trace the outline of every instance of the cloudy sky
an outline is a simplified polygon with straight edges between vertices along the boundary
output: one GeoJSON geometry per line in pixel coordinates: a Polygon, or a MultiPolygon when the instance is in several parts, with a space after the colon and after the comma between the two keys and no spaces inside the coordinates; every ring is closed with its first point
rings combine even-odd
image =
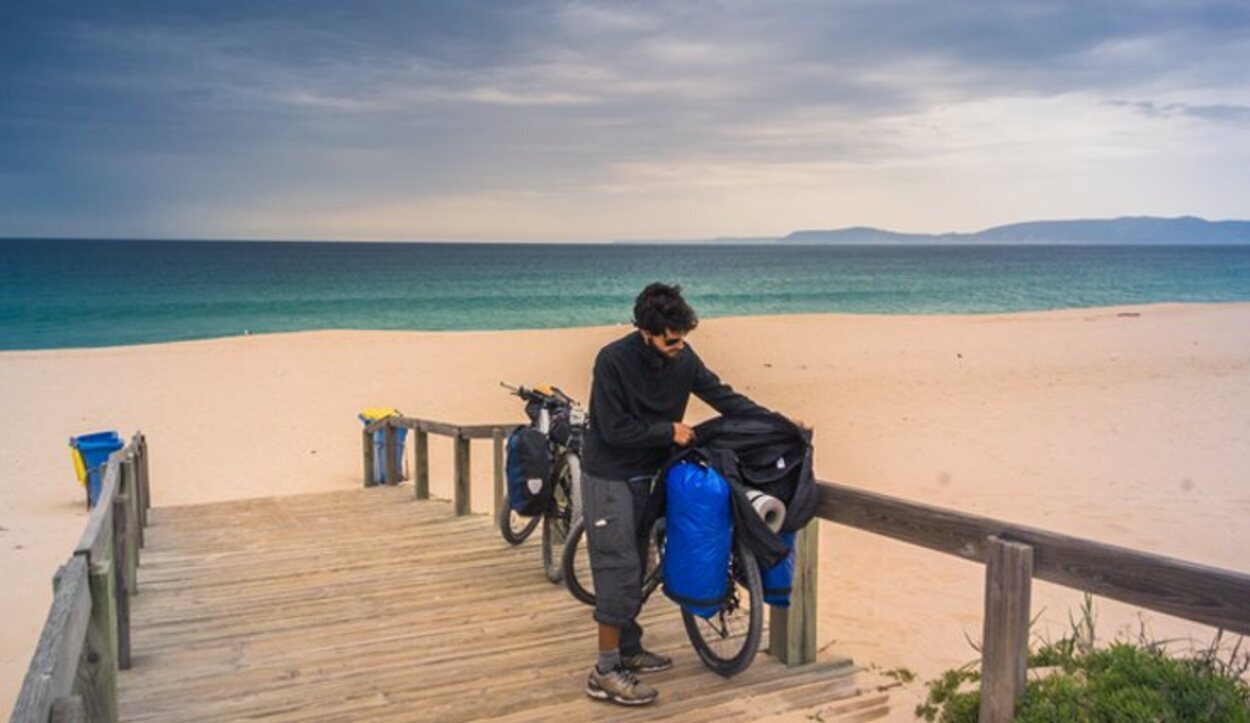
{"type": "Polygon", "coordinates": [[[907,231],[969,230],[1029,219],[1194,214],[1214,219],[1250,217],[1250,3],[1193,0],[1122,2],[875,0],[812,2],[406,2],[377,0],[157,2],[10,2],[0,8],[0,236],[494,240],[585,240],[780,235],[795,229],[872,225],[907,231]]]}

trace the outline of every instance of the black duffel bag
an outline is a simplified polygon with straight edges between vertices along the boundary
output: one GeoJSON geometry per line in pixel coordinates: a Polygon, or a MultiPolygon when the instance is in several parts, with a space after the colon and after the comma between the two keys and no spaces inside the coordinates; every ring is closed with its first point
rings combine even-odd
{"type": "Polygon", "coordinates": [[[552,472],[553,464],[550,447],[545,434],[531,427],[523,426],[512,431],[507,441],[506,473],[509,505],[512,510],[523,516],[532,516],[540,514],[547,508],[552,496],[552,472]]]}

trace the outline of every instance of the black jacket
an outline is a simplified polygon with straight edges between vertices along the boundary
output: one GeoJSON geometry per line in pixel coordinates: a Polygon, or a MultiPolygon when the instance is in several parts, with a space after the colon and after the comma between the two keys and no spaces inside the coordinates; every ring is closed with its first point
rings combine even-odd
{"type": "Polygon", "coordinates": [[[689,345],[671,361],[645,343],[639,332],[635,331],[601,349],[596,359],[589,405],[590,425],[583,446],[583,467],[588,473],[601,477],[620,479],[653,474],[664,464],[670,453],[673,439],[673,423],[683,420],[691,392],[722,414],[767,413],[764,409],[722,382],[702,361],[689,345]]]}

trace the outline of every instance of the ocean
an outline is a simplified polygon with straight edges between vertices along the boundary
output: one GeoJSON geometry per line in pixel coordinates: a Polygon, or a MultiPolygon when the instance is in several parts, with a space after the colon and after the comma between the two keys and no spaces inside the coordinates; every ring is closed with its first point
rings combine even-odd
{"type": "Polygon", "coordinates": [[[1250,246],[790,246],[439,244],[161,241],[0,239],[0,350],[121,345],[312,329],[504,329],[565,327],[629,322],[633,297],[650,281],[680,283],[701,317],[822,312],[909,314],[983,313],[1149,303],[1250,301],[1250,246]]]}

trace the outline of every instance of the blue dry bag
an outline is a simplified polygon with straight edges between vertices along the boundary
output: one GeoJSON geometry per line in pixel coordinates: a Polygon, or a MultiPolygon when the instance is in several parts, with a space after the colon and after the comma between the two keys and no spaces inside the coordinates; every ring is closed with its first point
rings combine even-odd
{"type": "Polygon", "coordinates": [[[782,608],[789,608],[795,563],[795,532],[780,533],[780,538],[789,550],[789,554],[780,562],[773,567],[762,570],[762,583],[765,603],[782,608]]]}
{"type": "Polygon", "coordinates": [[[729,485],[719,473],[705,465],[682,461],[667,472],[667,521],[663,576],[665,594],[689,612],[706,618],[716,613],[728,592],[729,564],[733,535],[729,485]]]}

